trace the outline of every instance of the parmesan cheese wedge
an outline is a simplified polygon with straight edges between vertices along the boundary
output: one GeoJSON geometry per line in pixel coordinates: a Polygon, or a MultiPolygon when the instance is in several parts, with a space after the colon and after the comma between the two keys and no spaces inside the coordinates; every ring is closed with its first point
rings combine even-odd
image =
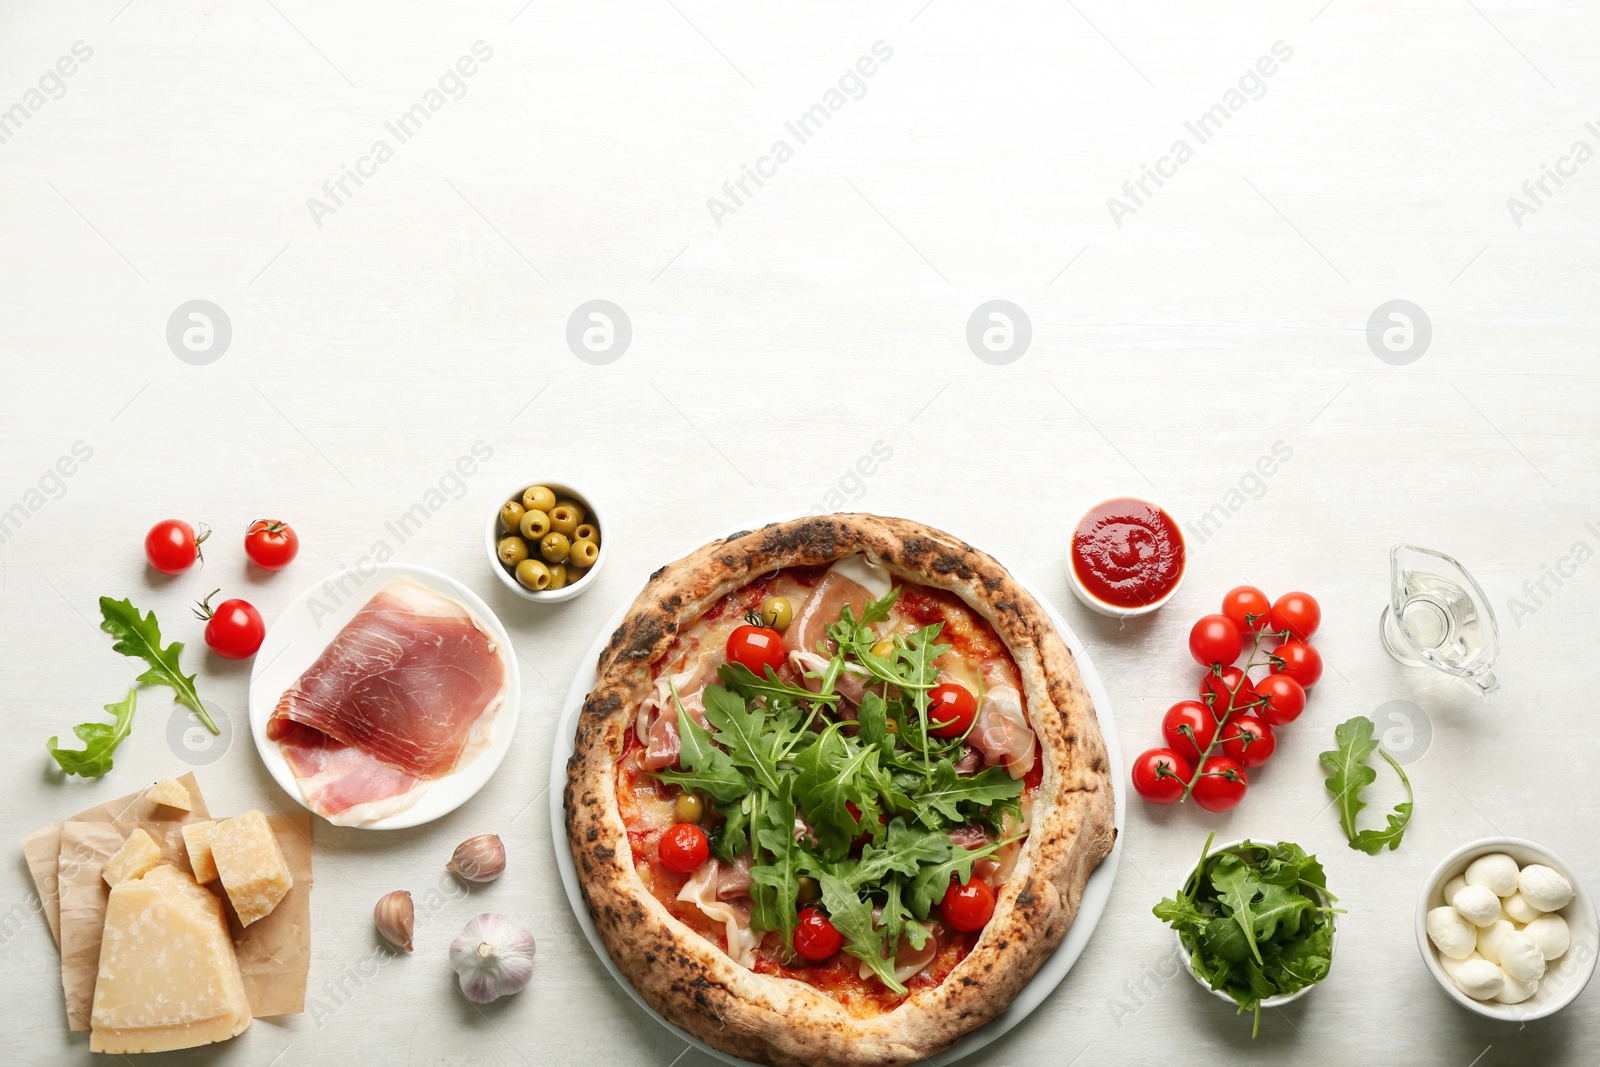
{"type": "Polygon", "coordinates": [[[140,878],[157,865],[161,859],[161,849],[143,828],[135,828],[122,846],[106,863],[101,875],[109,886],[115,887],[123,882],[140,878]]]}
{"type": "Polygon", "coordinates": [[[91,1014],[90,1051],[100,1053],[146,1053],[193,1047],[233,1038],[250,1026],[252,1018],[221,902],[174,866],[160,865],[141,878],[121,882],[110,890],[91,1014]]]}
{"type": "Polygon", "coordinates": [[[293,880],[275,836],[263,813],[256,810],[217,823],[210,831],[209,841],[212,858],[223,886],[243,926],[248,926],[269,914],[293,886],[293,880]]]}
{"type": "Polygon", "coordinates": [[[197,883],[206,884],[218,880],[219,876],[210,845],[211,830],[217,825],[214,820],[185,824],[181,831],[190,865],[197,883]]]}
{"type": "Polygon", "coordinates": [[[191,798],[186,788],[175,778],[166,778],[157,782],[146,791],[146,798],[162,805],[183,811],[190,811],[192,807],[191,798]]]}

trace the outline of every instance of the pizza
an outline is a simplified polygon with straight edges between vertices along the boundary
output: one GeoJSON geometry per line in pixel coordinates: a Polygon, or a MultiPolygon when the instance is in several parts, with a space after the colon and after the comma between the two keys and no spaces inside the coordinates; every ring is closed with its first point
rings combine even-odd
{"type": "Polygon", "coordinates": [[[649,1005],[673,1024],[733,1056],[770,1065],[899,1065],[934,1055],[1002,1011],[1059,944],[1076,915],[1086,880],[1114,843],[1113,796],[1104,741],[1074,659],[1039,603],[991,557],[950,535],[904,519],[847,513],[778,523],[716,541],[654,573],[599,657],[596,685],[583,705],[564,795],[567,831],[585,901],[612,959],[649,1005]]]}

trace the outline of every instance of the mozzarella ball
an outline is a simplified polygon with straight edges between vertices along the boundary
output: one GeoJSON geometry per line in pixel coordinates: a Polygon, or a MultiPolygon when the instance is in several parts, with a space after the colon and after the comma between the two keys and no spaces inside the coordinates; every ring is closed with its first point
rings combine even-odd
{"type": "Polygon", "coordinates": [[[1517,892],[1519,871],[1516,861],[1510,856],[1503,853],[1495,853],[1479,857],[1471,862],[1466,869],[1463,876],[1468,885],[1482,886],[1488,888],[1501,898],[1517,892]]]}
{"type": "Polygon", "coordinates": [[[1484,958],[1498,965],[1501,963],[1500,946],[1506,936],[1516,931],[1511,921],[1500,919],[1489,926],[1476,930],[1476,944],[1478,953],[1484,958]]]}
{"type": "Polygon", "coordinates": [[[1457,971],[1466,963],[1484,958],[1474,951],[1463,959],[1455,959],[1448,956],[1441,955],[1438,960],[1440,967],[1453,982],[1456,977],[1457,971]]]}
{"type": "Polygon", "coordinates": [[[1486,960],[1480,959],[1465,962],[1456,970],[1455,983],[1462,992],[1473,999],[1482,1001],[1493,999],[1504,989],[1506,976],[1499,967],[1486,960]]]}
{"type": "Polygon", "coordinates": [[[1473,926],[1453,907],[1443,906],[1431,910],[1426,914],[1425,927],[1429,938],[1442,955],[1458,960],[1463,960],[1472,955],[1476,946],[1476,934],[1473,926]]]}
{"type": "Polygon", "coordinates": [[[1527,924],[1523,931],[1538,946],[1545,961],[1555,960],[1565,954],[1570,945],[1570,932],[1566,920],[1558,914],[1548,914],[1540,916],[1527,924]]]}
{"type": "Polygon", "coordinates": [[[1536,981],[1543,976],[1545,969],[1545,959],[1538,945],[1529,934],[1522,931],[1513,931],[1499,943],[1500,965],[1507,975],[1523,981],[1536,981]]]}
{"type": "Polygon", "coordinates": [[[1464,918],[1475,926],[1482,927],[1490,926],[1500,918],[1500,898],[1488,887],[1469,884],[1454,895],[1451,900],[1451,904],[1464,918]]]}
{"type": "Polygon", "coordinates": [[[1504,985],[1500,993],[1493,998],[1498,1002],[1508,1004],[1517,1004],[1527,1000],[1534,995],[1539,984],[1535,981],[1522,981],[1502,971],[1504,985]]]}
{"type": "Polygon", "coordinates": [[[1534,864],[1522,869],[1519,880],[1521,894],[1530,905],[1544,912],[1552,912],[1563,908],[1572,900],[1574,893],[1570,880],[1548,866],[1534,864]]]}
{"type": "Polygon", "coordinates": [[[1503,915],[1514,922],[1521,924],[1531,923],[1543,913],[1531,905],[1519,891],[1503,899],[1502,904],[1503,915]]]}
{"type": "Polygon", "coordinates": [[[1454,895],[1461,889],[1466,887],[1467,883],[1464,877],[1458,875],[1447,882],[1444,887],[1443,892],[1443,898],[1446,903],[1453,899],[1454,895]]]}

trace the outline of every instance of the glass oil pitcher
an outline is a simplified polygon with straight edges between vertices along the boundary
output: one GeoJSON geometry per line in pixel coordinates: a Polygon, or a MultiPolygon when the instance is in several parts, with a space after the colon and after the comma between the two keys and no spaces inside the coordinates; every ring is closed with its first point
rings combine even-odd
{"type": "Polygon", "coordinates": [[[1439,552],[1408,545],[1396,545],[1391,551],[1391,599],[1380,619],[1380,641],[1391,656],[1401,664],[1430,667],[1466,681],[1486,699],[1500,687],[1491,669],[1498,652],[1498,627],[1491,604],[1477,583],[1456,560],[1439,552]]]}

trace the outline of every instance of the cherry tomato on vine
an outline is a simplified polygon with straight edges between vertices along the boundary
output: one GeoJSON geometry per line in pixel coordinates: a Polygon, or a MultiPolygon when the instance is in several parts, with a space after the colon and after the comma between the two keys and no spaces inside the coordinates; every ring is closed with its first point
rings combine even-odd
{"type": "Polygon", "coordinates": [[[1288,631],[1293,637],[1302,641],[1308,640],[1320,625],[1321,615],[1320,605],[1311,595],[1297,591],[1286,593],[1273,603],[1269,616],[1269,628],[1275,632],[1288,631]]]}
{"type": "Polygon", "coordinates": [[[794,950],[804,958],[813,962],[825,960],[836,954],[842,946],[842,936],[829,920],[818,908],[809,906],[800,910],[793,936],[794,950]]]}
{"type": "Polygon", "coordinates": [[[977,716],[977,705],[974,695],[963,686],[953,683],[945,683],[934,687],[929,693],[928,720],[930,724],[929,732],[934,736],[948,739],[965,736],[977,716]]]}
{"type": "Polygon", "coordinates": [[[683,822],[669,827],[662,835],[658,845],[658,856],[663,866],[677,873],[689,875],[709,859],[709,841],[703,830],[695,824],[683,822]]]}
{"type": "Polygon", "coordinates": [[[1221,612],[1233,622],[1241,633],[1258,632],[1266,625],[1272,604],[1261,590],[1253,586],[1243,585],[1230,590],[1223,598],[1221,612]]]}
{"type": "Polygon", "coordinates": [[[987,884],[976,877],[963,884],[953,876],[940,905],[941,916],[946,925],[963,932],[972,932],[983,928],[992,917],[995,907],[995,894],[987,884]]]}
{"type": "Polygon", "coordinates": [[[1246,768],[1254,768],[1264,765],[1274,753],[1276,742],[1272,726],[1254,713],[1240,715],[1231,720],[1223,729],[1222,749],[1226,756],[1236,760],[1246,768]]]}
{"type": "Polygon", "coordinates": [[[1242,766],[1233,758],[1226,756],[1213,756],[1202,765],[1201,775],[1192,792],[1195,801],[1207,811],[1224,812],[1236,807],[1242,800],[1248,787],[1248,779],[1242,766]]]}
{"type": "Polygon", "coordinates": [[[253,605],[242,599],[227,599],[213,609],[209,599],[221,590],[215,590],[194,609],[196,617],[207,623],[204,632],[205,643],[215,654],[228,659],[245,659],[255,654],[264,639],[265,627],[260,613],[253,605]]]}
{"type": "Polygon", "coordinates": [[[726,656],[728,662],[742,665],[759,677],[764,677],[766,668],[771,667],[775,672],[783,665],[785,658],[783,639],[777,630],[765,626],[745,624],[734,629],[728,638],[726,656]]]}
{"type": "Polygon", "coordinates": [[[1252,685],[1242,670],[1235,666],[1224,666],[1219,675],[1218,671],[1208,671],[1202,676],[1199,691],[1202,702],[1207,704],[1218,717],[1247,709],[1257,702],[1258,697],[1252,685]]]}
{"type": "Polygon", "coordinates": [[[298,538],[293,528],[278,520],[256,520],[248,528],[244,543],[247,556],[254,565],[267,570],[278,570],[289,564],[297,556],[299,545],[298,538]]]}
{"type": "Polygon", "coordinates": [[[1296,719],[1305,708],[1307,700],[1305,689],[1293,678],[1286,674],[1279,673],[1269,675],[1254,683],[1255,690],[1265,702],[1254,712],[1271,726],[1283,726],[1296,719]]]}
{"type": "Polygon", "coordinates": [[[1189,647],[1193,658],[1203,666],[1210,666],[1215,664],[1230,665],[1237,660],[1242,650],[1242,636],[1239,627],[1226,616],[1219,614],[1205,615],[1195,623],[1189,635],[1189,647]]]}
{"type": "Polygon", "coordinates": [[[157,523],[149,531],[145,540],[145,550],[148,562],[156,570],[167,575],[175,575],[187,569],[202,557],[200,546],[211,532],[202,524],[198,535],[190,524],[181,520],[169,519],[157,523]]]}
{"type": "Polygon", "coordinates": [[[1323,665],[1321,656],[1311,645],[1296,639],[1289,639],[1272,652],[1272,674],[1285,675],[1297,682],[1305,689],[1315,684],[1322,675],[1323,665]]]}
{"type": "Polygon", "coordinates": [[[1210,708],[1200,701],[1186,700],[1173,705],[1164,715],[1162,723],[1163,736],[1168,746],[1185,760],[1197,761],[1211,744],[1217,730],[1217,719],[1210,708]]]}
{"type": "Polygon", "coordinates": [[[1192,765],[1175,751],[1165,748],[1157,748],[1142,753],[1134,762],[1131,775],[1134,788],[1144,799],[1157,804],[1170,804],[1179,800],[1193,774],[1192,765]]]}

